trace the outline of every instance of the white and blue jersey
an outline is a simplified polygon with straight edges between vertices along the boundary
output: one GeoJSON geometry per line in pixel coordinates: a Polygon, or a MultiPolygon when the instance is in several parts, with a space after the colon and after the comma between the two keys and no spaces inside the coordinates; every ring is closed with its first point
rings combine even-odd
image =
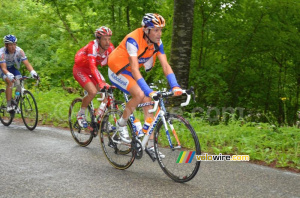
{"type": "MultiPolygon", "coordinates": [[[[20,47],[16,46],[16,50],[14,54],[10,54],[6,48],[4,47],[0,48],[0,64],[5,63],[9,72],[15,75],[15,76],[20,75],[20,72],[18,70],[22,61],[27,60],[27,58],[24,52],[20,47]]],[[[1,68],[0,69],[0,74],[2,78],[4,75],[1,68]]]]}

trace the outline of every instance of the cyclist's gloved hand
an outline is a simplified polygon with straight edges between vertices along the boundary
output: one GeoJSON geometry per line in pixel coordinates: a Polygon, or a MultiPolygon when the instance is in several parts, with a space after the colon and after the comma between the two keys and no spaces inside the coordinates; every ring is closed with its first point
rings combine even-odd
{"type": "Polygon", "coordinates": [[[12,82],[14,79],[14,75],[12,73],[8,72],[6,75],[8,79],[12,82]]]}
{"type": "Polygon", "coordinates": [[[178,96],[182,95],[182,91],[183,92],[181,88],[179,87],[174,87],[173,86],[172,91],[174,95],[174,96],[178,96]]]}
{"type": "Polygon", "coordinates": [[[157,91],[152,91],[149,95],[149,97],[153,98],[153,97],[157,96],[157,91]]]}
{"type": "Polygon", "coordinates": [[[40,80],[40,78],[36,72],[35,70],[32,70],[30,73],[33,79],[34,78],[38,80],[40,80]]]}
{"type": "Polygon", "coordinates": [[[111,88],[110,87],[110,85],[105,82],[100,82],[99,85],[100,90],[101,90],[105,87],[107,89],[111,88]]]}

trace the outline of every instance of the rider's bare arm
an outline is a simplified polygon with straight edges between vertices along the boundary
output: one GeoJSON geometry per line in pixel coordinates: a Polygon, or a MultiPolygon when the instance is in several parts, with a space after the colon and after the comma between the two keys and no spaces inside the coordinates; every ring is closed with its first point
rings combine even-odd
{"type": "Polygon", "coordinates": [[[160,62],[163,69],[163,71],[165,75],[166,76],[167,76],[171,73],[173,73],[173,71],[167,60],[167,58],[165,54],[158,54],[158,56],[157,56],[160,62]]]}
{"type": "Polygon", "coordinates": [[[7,74],[8,72],[7,68],[6,63],[0,63],[1,68],[4,74],[7,74]]]}
{"type": "Polygon", "coordinates": [[[132,74],[135,80],[137,80],[141,78],[142,78],[142,76],[139,70],[139,67],[138,60],[137,56],[130,56],[129,59],[129,63],[131,67],[132,74]]]}
{"type": "Polygon", "coordinates": [[[29,72],[31,72],[33,69],[32,65],[31,65],[27,59],[23,61],[24,64],[29,72]]]}

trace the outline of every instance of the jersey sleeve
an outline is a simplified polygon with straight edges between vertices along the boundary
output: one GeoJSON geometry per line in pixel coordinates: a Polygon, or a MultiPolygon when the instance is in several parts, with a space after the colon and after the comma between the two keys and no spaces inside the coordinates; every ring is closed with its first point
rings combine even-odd
{"type": "Polygon", "coordinates": [[[20,53],[21,61],[23,61],[27,60],[27,58],[24,51],[21,49],[20,48],[20,53]]]}
{"type": "Polygon", "coordinates": [[[97,54],[97,50],[98,46],[94,43],[96,42],[91,42],[88,47],[88,59],[89,67],[91,71],[92,77],[96,80],[97,84],[100,84],[102,81],[101,76],[97,68],[97,64],[96,60],[97,54]]]}
{"type": "Polygon", "coordinates": [[[137,43],[136,40],[130,37],[129,37],[126,42],[126,48],[129,55],[130,56],[137,56],[138,51],[138,47],[139,48],[137,43]]]}
{"type": "Polygon", "coordinates": [[[0,63],[6,63],[5,54],[6,53],[2,53],[0,50],[0,63]]]}

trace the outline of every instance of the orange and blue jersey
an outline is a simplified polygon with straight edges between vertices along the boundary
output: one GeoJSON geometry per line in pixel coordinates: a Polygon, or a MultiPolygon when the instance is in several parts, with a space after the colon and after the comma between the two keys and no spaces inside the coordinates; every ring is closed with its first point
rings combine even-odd
{"type": "Polygon", "coordinates": [[[123,39],[118,47],[109,55],[108,64],[109,68],[116,74],[120,74],[124,70],[131,72],[131,68],[129,66],[129,56],[137,56],[140,67],[144,66],[146,71],[150,71],[154,65],[156,58],[158,54],[164,54],[164,51],[162,41],[159,43],[157,43],[158,49],[156,52],[153,44],[149,47],[144,37],[144,33],[143,28],[139,28],[134,31],[130,33],[123,39]]]}
{"type": "MultiPolygon", "coordinates": [[[[134,79],[131,72],[131,68],[129,64],[129,56],[136,56],[138,59],[139,67],[145,66],[144,67],[147,72],[151,70],[154,66],[157,55],[164,54],[164,51],[162,41],[158,43],[148,46],[144,33],[143,28],[139,28],[134,31],[130,33],[123,39],[118,47],[109,55],[108,62],[109,70],[108,72],[109,78],[113,85],[117,86],[119,89],[128,94],[131,87],[132,87],[138,83],[144,92],[143,86],[141,87],[139,83],[139,79],[134,79]]],[[[148,96],[148,92],[146,90],[145,94],[148,96]]]]}

